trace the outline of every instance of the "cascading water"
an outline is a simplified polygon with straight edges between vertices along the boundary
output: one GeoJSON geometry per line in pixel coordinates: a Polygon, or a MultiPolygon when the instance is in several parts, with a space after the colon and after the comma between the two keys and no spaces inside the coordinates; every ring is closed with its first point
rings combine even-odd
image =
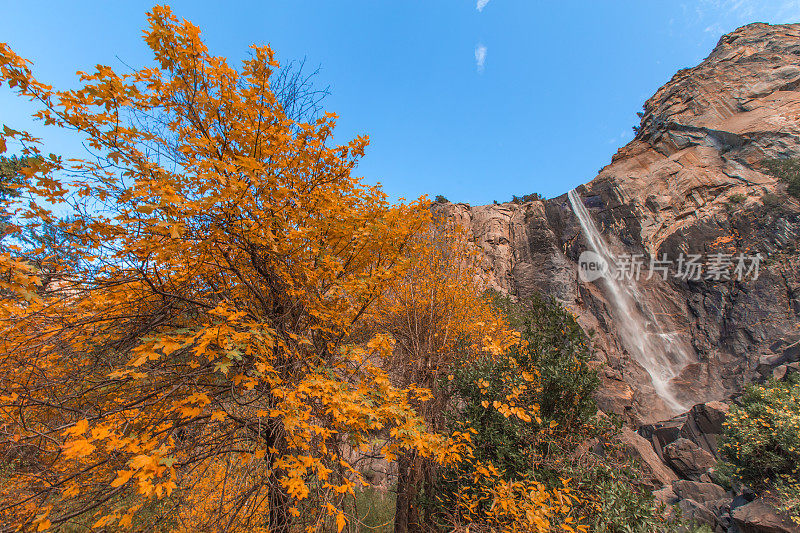
{"type": "Polygon", "coordinates": [[[572,190],[567,193],[571,206],[579,221],[584,235],[592,251],[600,256],[607,264],[610,270],[602,279],[618,330],[619,337],[630,355],[648,372],[655,390],[668,407],[678,412],[687,409],[675,397],[671,389],[670,382],[691,359],[677,334],[663,331],[655,315],[641,294],[633,277],[616,275],[614,257],[608,243],[602,235],[577,192],[572,190]]]}

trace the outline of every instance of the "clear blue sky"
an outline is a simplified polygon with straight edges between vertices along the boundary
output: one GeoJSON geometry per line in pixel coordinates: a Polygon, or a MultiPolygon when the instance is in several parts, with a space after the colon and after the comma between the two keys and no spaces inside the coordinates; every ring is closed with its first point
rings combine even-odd
{"type": "MultiPolygon", "coordinates": [[[[319,83],[333,89],[324,106],[340,115],[338,140],[366,132],[372,143],[357,172],[371,182],[380,181],[391,197],[443,194],[452,200],[483,204],[537,191],[551,198],[591,179],[619,147],[629,141],[642,103],[677,70],[701,62],[723,34],[751,21],[780,23],[800,21],[800,1],[702,0],[698,2],[646,1],[601,1],[567,2],[520,0],[409,0],[266,0],[246,2],[172,1],[176,14],[200,26],[213,53],[240,60],[252,42],[272,44],[280,59],[307,58],[308,64],[322,66],[319,83]]],[[[128,1],[6,1],[0,21],[0,38],[33,63],[40,80],[62,87],[74,85],[74,71],[88,70],[98,63],[124,68],[119,60],[135,66],[149,65],[150,56],[141,36],[150,2],[128,1]]],[[[81,147],[62,133],[47,132],[26,119],[31,107],[2,88],[0,92],[0,121],[13,127],[32,129],[47,140],[47,150],[73,156],[81,147]]]]}

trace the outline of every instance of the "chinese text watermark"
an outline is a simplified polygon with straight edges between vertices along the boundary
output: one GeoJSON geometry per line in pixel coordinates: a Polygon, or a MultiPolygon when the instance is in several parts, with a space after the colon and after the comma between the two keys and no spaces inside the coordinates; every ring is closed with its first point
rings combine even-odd
{"type": "Polygon", "coordinates": [[[602,278],[618,280],[629,280],[650,279],[657,276],[665,280],[672,278],[689,281],[711,280],[718,281],[736,280],[741,281],[748,279],[756,280],[759,276],[762,257],[759,253],[752,255],[741,253],[737,254],[713,253],[704,255],[680,253],[676,259],[669,259],[666,254],[648,259],[642,254],[626,254],[611,258],[605,258],[592,251],[584,251],[579,258],[579,278],[585,282],[592,282],[602,278]]]}

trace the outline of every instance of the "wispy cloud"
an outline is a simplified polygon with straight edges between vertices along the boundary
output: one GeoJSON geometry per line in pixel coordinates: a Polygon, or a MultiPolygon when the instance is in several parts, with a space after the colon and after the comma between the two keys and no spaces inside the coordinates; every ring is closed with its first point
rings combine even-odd
{"type": "Polygon", "coordinates": [[[731,30],[735,27],[752,22],[761,21],[774,24],[779,23],[796,22],[800,17],[800,0],[780,0],[769,2],[761,0],[699,0],[696,6],[696,15],[701,24],[706,24],[705,31],[711,33],[720,33],[731,30]]]}
{"type": "Polygon", "coordinates": [[[482,44],[478,44],[475,49],[474,55],[478,72],[481,73],[484,71],[484,66],[487,54],[487,47],[482,44]]]}
{"type": "Polygon", "coordinates": [[[477,0],[476,8],[479,12],[483,12],[482,11],[486,5],[491,1],[489,0],[477,0]]]}

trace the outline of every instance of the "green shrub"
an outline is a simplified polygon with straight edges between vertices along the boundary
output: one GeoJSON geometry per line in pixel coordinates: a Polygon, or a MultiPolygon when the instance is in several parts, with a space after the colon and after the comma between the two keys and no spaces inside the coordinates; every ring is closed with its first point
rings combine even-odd
{"type": "Polygon", "coordinates": [[[442,204],[445,203],[449,203],[449,201],[445,196],[441,195],[436,195],[434,201],[436,203],[442,204]]]}
{"type": "Polygon", "coordinates": [[[800,522],[800,379],[795,375],[785,382],[771,381],[765,384],[748,386],[739,404],[732,407],[726,420],[719,450],[724,460],[719,469],[724,474],[758,492],[772,490],[782,496],[784,507],[800,522]]]}
{"type": "Polygon", "coordinates": [[[544,197],[538,193],[533,193],[520,196],[512,195],[512,203],[518,204],[536,201],[544,200],[544,197]]]}
{"type": "Polygon", "coordinates": [[[631,482],[636,473],[629,468],[617,469],[604,464],[600,464],[594,467],[586,467],[576,470],[574,481],[577,489],[588,496],[590,500],[586,509],[587,525],[592,533],[651,533],[655,531],[670,531],[671,524],[666,523],[662,505],[656,502],[649,491],[631,482]]]}
{"type": "Polygon", "coordinates": [[[763,205],[769,208],[773,208],[777,207],[781,205],[783,201],[779,195],[772,193],[767,193],[763,194],[762,199],[763,205]]]}
{"type": "Polygon", "coordinates": [[[493,295],[496,305],[506,313],[512,327],[521,333],[524,347],[512,351],[511,355],[522,368],[539,372],[541,389],[535,399],[541,409],[541,416],[547,422],[552,420],[564,425],[584,422],[598,410],[592,396],[599,385],[597,373],[590,368],[591,352],[591,339],[576,321],[575,315],[554,299],[535,295],[519,303],[513,303],[510,299],[493,295]]]}
{"type": "Polygon", "coordinates": [[[744,194],[737,193],[730,195],[728,198],[728,202],[731,204],[735,205],[739,205],[744,203],[746,199],[746,197],[744,194]]]}
{"type": "MultiPolygon", "coordinates": [[[[463,361],[453,367],[440,386],[451,399],[446,417],[452,429],[473,428],[474,461],[494,464],[508,482],[533,478],[553,488],[561,483],[555,470],[542,467],[549,454],[567,448],[575,448],[567,440],[582,437],[582,426],[597,411],[592,396],[600,380],[588,364],[591,353],[589,339],[577,323],[574,316],[555,300],[535,297],[518,304],[496,294],[490,294],[493,301],[507,316],[511,325],[521,333],[521,346],[503,355],[463,361]],[[506,416],[492,406],[496,403],[522,406],[525,410],[537,405],[541,408],[527,421],[515,416],[506,416]],[[567,438],[555,438],[558,432],[567,438]],[[513,401],[508,399],[517,390],[513,401]]],[[[466,463],[440,473],[433,489],[424,503],[435,517],[452,509],[454,495],[465,488],[465,480],[471,480],[470,465],[466,463]]]]}
{"type": "MultiPolygon", "coordinates": [[[[592,396],[600,381],[589,363],[591,356],[590,337],[581,329],[572,313],[555,300],[536,296],[518,303],[494,294],[494,302],[507,316],[512,326],[521,333],[522,345],[503,357],[488,357],[459,364],[441,386],[451,395],[451,409],[446,415],[454,429],[468,426],[476,430],[473,437],[475,462],[494,465],[508,482],[524,480],[541,483],[551,490],[562,487],[565,479],[576,498],[573,504],[589,530],[607,533],[644,533],[673,530],[665,521],[661,506],[647,489],[637,483],[639,473],[629,459],[623,445],[613,438],[619,426],[607,417],[599,416],[592,396]],[[540,405],[539,416],[528,422],[512,416],[507,417],[488,407],[493,403],[507,401],[509,391],[529,384],[530,375],[535,375],[534,386],[526,388],[515,400],[525,407],[540,405]],[[577,447],[591,439],[604,443],[604,460],[594,455],[578,459],[577,447]]],[[[467,464],[438,472],[437,482],[421,504],[429,510],[428,515],[445,524],[448,510],[454,507],[454,496],[460,492],[480,492],[480,487],[470,487],[473,477],[467,464]]]]}
{"type": "Polygon", "coordinates": [[[385,494],[372,487],[355,489],[354,506],[356,521],[355,530],[359,532],[389,533],[393,530],[395,506],[395,493],[391,491],[385,494]]]}
{"type": "Polygon", "coordinates": [[[787,184],[787,192],[796,198],[800,198],[800,159],[770,159],[762,162],[762,164],[767,170],[771,174],[782,181],[787,184]]]}

